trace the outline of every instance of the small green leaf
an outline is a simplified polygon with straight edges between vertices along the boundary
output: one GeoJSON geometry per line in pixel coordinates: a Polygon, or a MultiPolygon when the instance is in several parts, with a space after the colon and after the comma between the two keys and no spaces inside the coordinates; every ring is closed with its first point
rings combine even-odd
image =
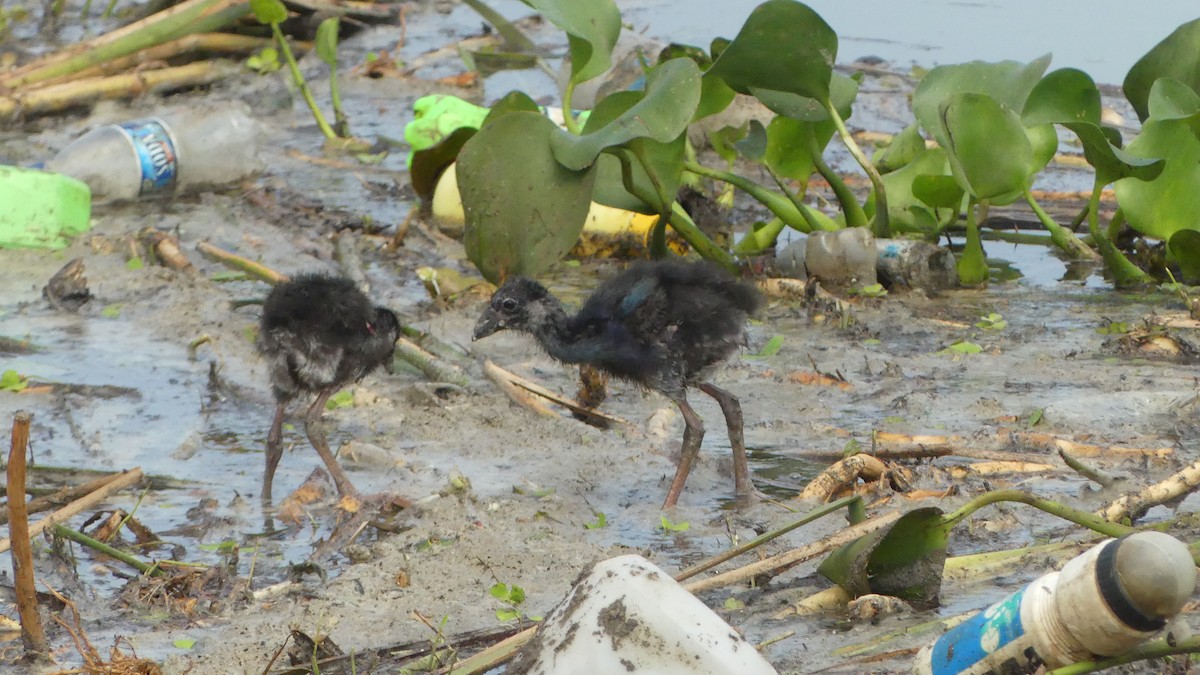
{"type": "Polygon", "coordinates": [[[584,526],[587,529],[599,529],[607,526],[607,521],[606,514],[599,511],[595,511],[596,520],[590,523],[585,523],[584,526]]]}
{"type": "Polygon", "coordinates": [[[687,531],[690,527],[690,523],[683,521],[676,523],[671,521],[664,515],[660,515],[660,525],[662,530],[669,532],[680,532],[687,531]]]}
{"type": "Polygon", "coordinates": [[[1126,322],[1113,321],[1096,328],[1096,332],[1103,335],[1120,335],[1128,333],[1130,330],[1130,325],[1126,322]]]}
{"type": "Polygon", "coordinates": [[[209,551],[231,551],[238,550],[239,547],[237,542],[232,540],[225,540],[220,542],[201,544],[199,549],[209,551]]]}
{"type": "Polygon", "coordinates": [[[27,379],[14,370],[5,370],[0,376],[0,391],[9,391],[14,393],[18,393],[26,388],[28,384],[27,379]]]}
{"type": "Polygon", "coordinates": [[[768,341],[758,353],[754,354],[745,355],[745,358],[756,359],[767,358],[778,354],[782,347],[785,339],[783,335],[776,335],[771,338],[768,341]]]}
{"type": "Polygon", "coordinates": [[[510,594],[510,590],[507,584],[500,582],[498,582],[490,588],[489,593],[492,597],[502,601],[507,602],[510,594]]]}
{"type": "Polygon", "coordinates": [[[268,25],[283,23],[287,18],[288,12],[285,6],[281,0],[250,0],[250,6],[256,18],[260,23],[268,25]]]}
{"type": "Polygon", "coordinates": [[[1003,320],[1002,314],[994,313],[989,313],[989,315],[981,316],[979,321],[975,323],[975,326],[984,330],[1003,330],[1007,325],[1007,321],[1003,320]]]}
{"type": "Polygon", "coordinates": [[[173,641],[173,646],[179,649],[190,650],[195,646],[197,640],[190,638],[178,638],[173,641]]]}
{"type": "Polygon", "coordinates": [[[325,410],[334,410],[340,408],[354,406],[353,394],[346,390],[342,390],[330,397],[325,404],[325,410]]]}
{"type": "Polygon", "coordinates": [[[315,50],[319,58],[332,68],[337,68],[337,54],[339,23],[338,17],[331,17],[322,21],[318,27],[315,40],[315,50]]]}
{"type": "Polygon", "coordinates": [[[143,262],[140,256],[138,257],[134,257],[128,260],[126,264],[126,269],[132,271],[140,270],[144,268],[143,262]]]}
{"type": "Polygon", "coordinates": [[[116,303],[105,306],[101,311],[101,315],[106,318],[114,319],[120,317],[123,306],[123,303],[116,303]]]}
{"type": "Polygon", "coordinates": [[[509,594],[508,601],[514,605],[520,605],[525,601],[526,597],[525,592],[523,588],[514,584],[511,587],[511,591],[509,594]]]}
{"type": "Polygon", "coordinates": [[[880,282],[866,286],[852,288],[850,291],[851,295],[870,298],[880,298],[886,296],[888,292],[880,282]]]}
{"type": "Polygon", "coordinates": [[[1038,425],[1043,421],[1045,412],[1044,408],[1038,408],[1029,414],[1026,421],[1026,426],[1031,428],[1038,425]]]}
{"type": "Polygon", "coordinates": [[[737,611],[745,608],[745,603],[740,599],[730,596],[732,597],[727,598],[723,604],[724,609],[731,611],[737,611]]]}
{"type": "Polygon", "coordinates": [[[982,346],[968,341],[958,341],[948,346],[939,353],[960,354],[976,354],[982,352],[982,346]]]}
{"type": "Polygon", "coordinates": [[[497,609],[495,614],[498,620],[505,622],[516,620],[520,617],[520,611],[512,608],[497,609]]]}

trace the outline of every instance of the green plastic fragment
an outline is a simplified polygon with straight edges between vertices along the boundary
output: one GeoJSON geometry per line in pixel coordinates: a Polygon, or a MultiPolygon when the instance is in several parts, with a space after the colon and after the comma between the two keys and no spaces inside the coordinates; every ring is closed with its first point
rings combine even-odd
{"type": "Polygon", "coordinates": [[[47,171],[0,165],[0,248],[36,248],[57,250],[66,247],[72,237],[88,230],[90,226],[91,194],[87,184],[73,178],[47,171]]]}

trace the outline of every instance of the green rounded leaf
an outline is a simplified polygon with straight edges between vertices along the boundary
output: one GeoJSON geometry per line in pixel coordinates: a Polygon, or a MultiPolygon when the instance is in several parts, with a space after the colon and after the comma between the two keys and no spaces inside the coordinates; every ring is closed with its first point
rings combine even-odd
{"type": "MultiPolygon", "coordinates": [[[[810,122],[819,122],[831,120],[824,103],[812,98],[791,93],[759,88],[755,87],[751,91],[766,107],[779,115],[810,122]]],[[[858,93],[859,83],[855,79],[834,73],[830,81],[830,98],[843,120],[848,119],[852,111],[852,105],[858,93]]]]}
{"type": "Polygon", "coordinates": [[[922,136],[918,125],[914,122],[893,137],[890,143],[874,158],[873,162],[882,175],[899,169],[907,165],[921,153],[926,150],[925,140],[922,136]]]}
{"type": "Polygon", "coordinates": [[[322,21],[318,27],[315,40],[315,50],[319,58],[332,68],[337,68],[337,53],[339,22],[338,17],[331,17],[322,21]]]}
{"type": "Polygon", "coordinates": [[[288,13],[286,8],[281,0],[250,0],[250,7],[256,18],[259,22],[268,25],[281,23],[287,19],[288,13]]]}
{"type": "Polygon", "coordinates": [[[1194,283],[1200,280],[1200,231],[1189,229],[1177,231],[1168,241],[1168,251],[1171,257],[1179,266],[1183,276],[1183,281],[1194,283]]]}
{"type": "Polygon", "coordinates": [[[1160,174],[1152,180],[1146,181],[1133,177],[1117,180],[1114,185],[1118,202],[1131,227],[1141,233],[1167,242],[1177,232],[1184,229],[1200,229],[1200,149],[1200,142],[1186,119],[1157,120],[1150,118],[1126,149],[1129,156],[1147,159],[1166,158],[1160,174]]]}
{"type": "Polygon", "coordinates": [[[1025,102],[1022,112],[1022,121],[1029,126],[1044,124],[1063,124],[1085,122],[1099,126],[1101,117],[1101,95],[1092,78],[1083,71],[1071,67],[1050,72],[1035,85],[1025,102]]]}
{"type": "Polygon", "coordinates": [[[1172,78],[1161,78],[1155,82],[1151,88],[1148,100],[1149,118],[1154,119],[1181,119],[1193,116],[1200,110],[1200,96],[1195,91],[1185,84],[1172,78]]]}
{"type": "Polygon", "coordinates": [[[737,92],[747,94],[754,88],[785,92],[820,100],[828,99],[832,69],[838,46],[837,35],[815,10],[794,0],[767,0],[753,11],[733,41],[720,53],[709,72],[721,78],[737,92]]]}
{"type": "Polygon", "coordinates": [[[492,105],[483,121],[481,126],[485,126],[502,116],[511,113],[520,111],[541,113],[541,109],[535,101],[525,93],[520,91],[511,91],[492,105]]]}
{"type": "Polygon", "coordinates": [[[746,137],[734,144],[740,154],[749,159],[755,161],[762,161],[767,153],[769,139],[766,130],[758,120],[750,120],[746,137]]]}
{"type": "Polygon", "coordinates": [[[1151,116],[1149,98],[1154,82],[1164,77],[1176,79],[1195,92],[1200,92],[1200,48],[1200,18],[1181,25],[1166,38],[1155,46],[1133,65],[1122,84],[1125,95],[1142,121],[1151,116]]]}
{"type": "Polygon", "coordinates": [[[936,209],[954,209],[956,213],[962,205],[964,191],[953,176],[924,174],[915,177],[912,184],[913,196],[930,207],[936,209]]]}
{"type": "Polygon", "coordinates": [[[939,66],[932,69],[924,76],[914,91],[912,104],[914,114],[921,126],[944,145],[939,122],[941,107],[952,95],[964,93],[985,94],[1001,105],[1013,111],[1021,111],[1028,96],[1050,63],[1051,55],[1047,54],[1027,64],[1014,61],[990,62],[975,61],[962,64],[939,66]]]}
{"type": "Polygon", "coordinates": [[[497,119],[482,129],[464,145],[459,155],[457,175],[465,213],[464,243],[468,256],[486,278],[495,283],[513,275],[536,275],[563,257],[576,242],[586,220],[595,178],[595,170],[572,171],[556,161],[550,149],[550,138],[560,132],[555,124],[540,114],[529,112],[513,112],[497,119]]]}
{"type": "MultiPolygon", "coordinates": [[[[659,65],[647,75],[646,92],[636,102],[610,121],[602,125],[588,123],[582,136],[565,133],[555,134],[551,140],[554,156],[568,169],[579,170],[591,165],[605,148],[622,145],[633,139],[645,137],[663,143],[670,143],[686,131],[699,102],[701,86],[699,69],[691,59],[676,58],[659,65]]],[[[625,103],[628,99],[622,97],[621,102],[625,103]]]]}
{"type": "Polygon", "coordinates": [[[607,71],[611,65],[612,52],[621,28],[620,14],[613,0],[591,0],[571,2],[560,0],[522,0],[528,5],[534,8],[547,20],[567,33],[571,64],[571,82],[578,83],[595,78],[607,71]]]}
{"type": "Polygon", "coordinates": [[[1015,114],[987,95],[974,93],[961,93],[950,97],[940,108],[939,126],[941,136],[946,139],[945,145],[954,177],[965,190],[979,200],[986,200],[1022,189],[1034,162],[1034,150],[1025,129],[1015,114]]]}

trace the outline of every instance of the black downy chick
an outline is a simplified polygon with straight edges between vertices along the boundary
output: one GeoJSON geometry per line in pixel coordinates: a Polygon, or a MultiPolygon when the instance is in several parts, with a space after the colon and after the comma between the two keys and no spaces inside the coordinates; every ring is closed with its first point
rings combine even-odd
{"type": "Polygon", "coordinates": [[[586,364],[665,395],[678,405],[686,423],[678,468],[662,508],[674,507],[699,450],[705,426],[686,399],[686,388],[696,387],[718,401],[726,420],[732,449],[736,495],[741,499],[753,493],[743,437],[743,417],[737,397],[707,381],[708,373],[745,343],[745,322],[761,305],[761,297],[753,286],[739,281],[712,263],[671,260],[637,263],[598,287],[575,316],[567,316],[558,300],[536,281],[521,277],[512,278],[497,290],[474,328],[474,340],[507,328],[532,335],[551,357],[568,364],[586,364]]]}
{"type": "Polygon", "coordinates": [[[273,477],[282,454],[282,427],[286,406],[301,394],[317,394],[305,416],[305,430],[311,444],[323,460],[334,480],[340,495],[358,495],[330,450],[320,420],[329,397],[347,384],[360,380],[381,365],[391,372],[391,359],[401,329],[396,315],[386,308],[373,306],[368,298],[348,279],[317,274],[305,274],[275,286],[265,300],[256,347],[268,361],[269,375],[277,406],[268,438],[262,496],[264,502],[271,502],[273,477]]]}

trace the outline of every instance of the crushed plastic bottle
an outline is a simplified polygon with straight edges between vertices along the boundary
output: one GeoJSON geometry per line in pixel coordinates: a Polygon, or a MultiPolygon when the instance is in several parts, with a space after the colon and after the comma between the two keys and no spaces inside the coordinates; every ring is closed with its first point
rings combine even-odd
{"type": "Polygon", "coordinates": [[[861,227],[853,227],[840,230],[812,232],[808,237],[805,253],[805,260],[808,276],[818,278],[822,283],[833,286],[865,287],[877,284],[876,265],[877,253],[875,239],[870,231],[861,227]]]}
{"type": "Polygon", "coordinates": [[[99,201],[139,199],[170,196],[230,184],[263,170],[257,151],[263,135],[261,126],[249,116],[247,107],[235,104],[218,108],[204,107],[166,112],[156,117],[97,127],[70,143],[45,165],[45,169],[81,180],[90,187],[94,199],[99,201]]]}
{"type": "Polygon", "coordinates": [[[1117,656],[1159,633],[1192,596],[1196,582],[1196,568],[1187,545],[1161,532],[1141,532],[1120,538],[1107,540],[1067,563],[1061,571],[1049,573],[955,627],[921,650],[914,661],[913,672],[919,675],[980,675],[985,673],[1030,674],[1041,668],[1056,668],[1099,657],[1117,656]]]}

